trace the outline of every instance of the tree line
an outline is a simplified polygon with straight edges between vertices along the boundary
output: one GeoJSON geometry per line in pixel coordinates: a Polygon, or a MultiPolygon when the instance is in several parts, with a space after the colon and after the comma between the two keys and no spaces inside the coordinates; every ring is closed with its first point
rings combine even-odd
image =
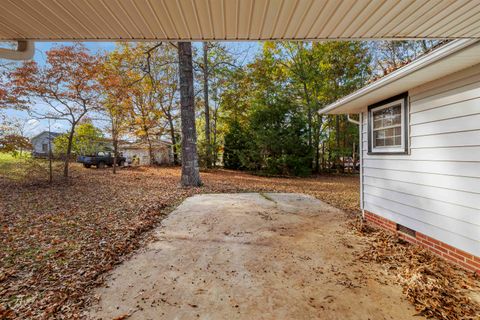
{"type": "Polygon", "coordinates": [[[217,44],[209,55],[211,66],[216,66],[209,80],[211,88],[210,92],[215,108],[206,108],[215,115],[213,122],[207,115],[201,117],[202,124],[199,130],[207,123],[215,135],[213,139],[206,134],[200,136],[199,149],[201,162],[208,167],[209,152],[213,152],[212,156],[213,165],[219,164],[231,169],[238,169],[273,175],[307,175],[314,173],[338,171],[345,167],[345,161],[355,162],[359,157],[359,144],[358,127],[348,121],[346,115],[323,115],[318,112],[329,104],[411,61],[442,43],[437,41],[331,42],[265,42],[252,61],[238,66],[236,56],[229,56],[227,47],[217,44]]]}
{"type": "MultiPolygon", "coordinates": [[[[63,137],[65,158],[64,175],[68,176],[70,154],[75,148],[75,134],[82,123],[102,123],[107,132],[116,154],[120,139],[130,137],[146,142],[153,160],[152,145],[156,139],[167,138],[172,142],[175,164],[182,158],[186,179],[192,179],[199,165],[208,168],[223,165],[228,168],[268,174],[303,175],[335,169],[347,158],[358,158],[358,128],[343,116],[322,115],[318,111],[330,103],[408,62],[439,43],[434,41],[422,42],[404,41],[358,42],[264,42],[256,54],[245,62],[245,52],[234,52],[228,44],[208,42],[194,48],[188,43],[119,43],[113,51],[93,54],[83,45],[57,46],[47,51],[45,63],[29,61],[19,65],[0,65],[0,108],[12,108],[26,111],[33,117],[39,119],[51,119],[68,123],[68,133],[63,137]]],[[[0,133],[0,149],[16,149],[15,143],[25,143],[25,139],[14,139],[15,134],[0,133]]],[[[3,119],[4,126],[9,122],[3,119]]]]}

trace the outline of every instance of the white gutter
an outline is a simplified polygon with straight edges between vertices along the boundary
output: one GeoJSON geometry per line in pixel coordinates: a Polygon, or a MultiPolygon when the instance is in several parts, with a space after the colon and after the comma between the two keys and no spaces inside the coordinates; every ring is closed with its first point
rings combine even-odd
{"type": "Polygon", "coordinates": [[[342,98],[318,111],[321,114],[330,112],[342,106],[383,87],[431,64],[467,47],[479,41],[478,39],[459,39],[452,41],[406,65],[376,81],[358,90],[353,93],[342,98]]]}
{"type": "Polygon", "coordinates": [[[0,59],[15,60],[29,60],[33,58],[34,54],[34,48],[35,50],[34,42],[30,41],[17,41],[17,49],[15,50],[10,49],[0,48],[0,59]]]}
{"type": "Polygon", "coordinates": [[[347,120],[352,123],[358,125],[360,125],[360,122],[351,118],[349,113],[348,115],[347,113],[347,120]]]}

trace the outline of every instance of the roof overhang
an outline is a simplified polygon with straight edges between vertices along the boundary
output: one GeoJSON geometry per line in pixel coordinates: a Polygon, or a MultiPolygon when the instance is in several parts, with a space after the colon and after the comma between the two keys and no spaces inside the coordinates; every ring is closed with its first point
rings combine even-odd
{"type": "Polygon", "coordinates": [[[480,38],[480,4],[478,0],[437,0],[433,1],[419,0],[214,0],[0,0],[0,40],[32,40],[36,41],[91,40],[198,40],[290,40],[417,38],[480,38]]]}
{"type": "Polygon", "coordinates": [[[429,53],[370,84],[342,98],[320,110],[320,113],[337,114],[350,114],[359,113],[368,106],[375,103],[407,91],[425,83],[480,63],[480,41],[473,39],[458,39],[450,42],[429,53]]]}

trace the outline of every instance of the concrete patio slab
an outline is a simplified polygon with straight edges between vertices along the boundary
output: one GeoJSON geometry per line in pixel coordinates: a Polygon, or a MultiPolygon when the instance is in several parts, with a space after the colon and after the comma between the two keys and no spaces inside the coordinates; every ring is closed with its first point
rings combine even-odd
{"type": "Polygon", "coordinates": [[[130,319],[379,319],[420,319],[411,305],[402,296],[401,287],[386,283],[386,273],[378,266],[357,261],[356,254],[363,246],[361,239],[349,229],[343,212],[307,195],[299,194],[210,194],[194,196],[186,200],[166,218],[155,232],[158,239],[139,252],[114,270],[104,287],[98,289],[99,302],[90,309],[88,315],[95,319],[109,319],[126,316],[130,319]]]}

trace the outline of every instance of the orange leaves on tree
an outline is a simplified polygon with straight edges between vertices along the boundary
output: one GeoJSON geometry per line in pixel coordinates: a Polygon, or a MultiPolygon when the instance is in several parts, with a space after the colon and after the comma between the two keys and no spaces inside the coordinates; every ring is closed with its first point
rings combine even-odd
{"type": "Polygon", "coordinates": [[[99,93],[100,87],[95,75],[99,72],[100,62],[97,56],[91,55],[83,45],[76,44],[71,46],[59,46],[48,51],[45,65],[39,65],[34,61],[27,62],[17,69],[10,73],[12,93],[18,103],[30,106],[29,111],[33,116],[42,119],[52,119],[70,122],[69,139],[65,159],[64,176],[68,178],[68,168],[73,136],[76,126],[86,114],[99,108],[99,93]],[[38,107],[38,101],[42,101],[47,108],[38,107]]]}

